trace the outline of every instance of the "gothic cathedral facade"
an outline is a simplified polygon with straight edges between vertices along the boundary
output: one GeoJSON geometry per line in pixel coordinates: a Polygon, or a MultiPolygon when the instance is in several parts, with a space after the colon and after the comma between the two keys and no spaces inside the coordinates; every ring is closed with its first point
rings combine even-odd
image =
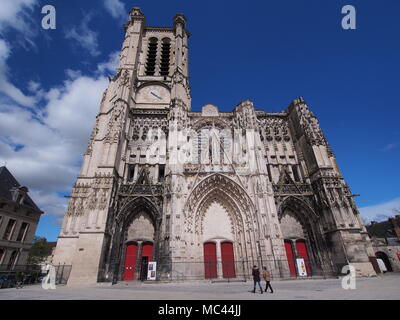
{"type": "Polygon", "coordinates": [[[243,101],[230,112],[220,112],[215,105],[205,105],[200,112],[192,112],[188,65],[188,33],[184,14],[176,14],[172,27],[148,27],[141,9],[133,8],[130,13],[117,71],[103,95],[96,123],[89,141],[79,176],[73,188],[52,263],[72,265],[68,284],[87,284],[105,281],[133,280],[146,277],[146,266],[153,261],[157,262],[157,279],[195,279],[245,277],[249,275],[254,264],[267,266],[275,277],[298,276],[297,259],[303,259],[307,275],[339,273],[344,265],[352,264],[360,275],[375,275],[370,259],[375,255],[350,190],[340,172],[334,155],[322,132],[317,119],[302,98],[295,99],[286,110],[276,114],[257,110],[249,100],[243,101]]]}

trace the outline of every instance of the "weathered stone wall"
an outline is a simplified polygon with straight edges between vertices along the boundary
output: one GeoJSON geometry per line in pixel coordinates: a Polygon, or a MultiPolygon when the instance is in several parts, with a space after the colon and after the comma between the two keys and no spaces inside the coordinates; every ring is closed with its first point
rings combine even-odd
{"type": "Polygon", "coordinates": [[[150,218],[145,212],[142,212],[137,215],[136,215],[128,229],[128,231],[127,240],[142,239],[154,240],[154,227],[152,222],[150,218]]]}
{"type": "Polygon", "coordinates": [[[400,253],[400,246],[373,246],[375,253],[379,252],[383,252],[384,253],[388,256],[389,260],[394,272],[400,272],[400,258],[397,253],[400,253]]]}

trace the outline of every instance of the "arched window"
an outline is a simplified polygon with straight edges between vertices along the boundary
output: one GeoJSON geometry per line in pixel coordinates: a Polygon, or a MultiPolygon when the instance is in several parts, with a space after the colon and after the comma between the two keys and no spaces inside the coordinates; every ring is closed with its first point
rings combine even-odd
{"type": "Polygon", "coordinates": [[[150,76],[154,76],[155,75],[155,71],[157,52],[157,48],[158,42],[157,38],[150,38],[149,41],[147,57],[146,70],[146,75],[150,76]]]}
{"type": "Polygon", "coordinates": [[[169,38],[165,38],[162,42],[162,49],[161,62],[160,75],[164,76],[168,76],[169,72],[170,62],[170,51],[171,43],[170,45],[171,40],[169,38]]]}

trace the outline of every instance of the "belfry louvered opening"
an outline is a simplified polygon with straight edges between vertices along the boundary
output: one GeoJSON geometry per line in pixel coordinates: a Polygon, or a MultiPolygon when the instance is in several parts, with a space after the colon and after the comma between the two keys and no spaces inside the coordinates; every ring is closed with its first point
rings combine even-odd
{"type": "Polygon", "coordinates": [[[160,75],[165,76],[167,76],[169,73],[170,59],[170,54],[171,42],[169,38],[165,38],[162,42],[162,49],[161,62],[160,75]]]}
{"type": "Polygon", "coordinates": [[[157,52],[157,38],[150,38],[149,41],[147,58],[146,71],[146,75],[150,76],[154,76],[155,75],[155,71],[157,52]]]}

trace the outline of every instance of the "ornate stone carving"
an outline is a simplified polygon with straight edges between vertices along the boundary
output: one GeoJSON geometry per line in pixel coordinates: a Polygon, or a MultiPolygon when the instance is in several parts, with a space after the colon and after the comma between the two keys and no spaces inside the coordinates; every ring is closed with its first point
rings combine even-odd
{"type": "Polygon", "coordinates": [[[320,127],[318,119],[315,116],[309,109],[303,100],[297,99],[294,104],[300,123],[300,125],[304,132],[307,140],[311,145],[322,145],[327,146],[326,140],[320,127]]]}
{"type": "Polygon", "coordinates": [[[87,150],[85,153],[85,155],[92,155],[93,148],[93,144],[96,137],[99,131],[99,127],[98,129],[99,123],[99,118],[97,115],[96,119],[96,123],[92,131],[91,136],[90,136],[88,145],[87,150]]]}
{"type": "Polygon", "coordinates": [[[114,104],[113,110],[108,124],[108,128],[105,140],[106,143],[117,143],[119,140],[120,136],[123,126],[124,113],[125,107],[126,109],[125,104],[121,101],[120,101],[114,104]]]}

